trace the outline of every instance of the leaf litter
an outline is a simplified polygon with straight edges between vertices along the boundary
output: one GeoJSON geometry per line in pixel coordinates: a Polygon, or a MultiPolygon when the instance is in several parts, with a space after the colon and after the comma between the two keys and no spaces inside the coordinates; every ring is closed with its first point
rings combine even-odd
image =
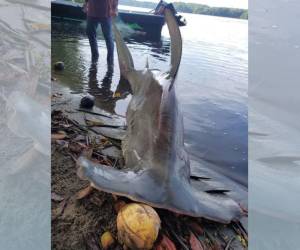
{"type": "MultiPolygon", "coordinates": [[[[117,240],[116,216],[119,210],[126,204],[131,202],[129,199],[98,191],[87,181],[80,180],[77,176],[76,160],[82,153],[93,161],[110,167],[123,168],[124,164],[120,145],[118,141],[100,134],[94,128],[104,123],[98,120],[99,116],[112,120],[106,113],[102,114],[83,110],[66,110],[62,109],[67,103],[57,108],[56,104],[52,106],[51,122],[52,142],[52,241],[53,249],[103,249],[100,240],[102,234],[108,231],[117,240]],[[86,119],[87,113],[90,118],[86,119]]],[[[247,249],[248,243],[247,232],[239,222],[232,222],[229,226],[202,219],[190,217],[155,208],[162,221],[162,226],[157,240],[153,249],[157,250],[168,249],[166,250],[181,249],[194,250],[247,249]]],[[[124,249],[121,245],[116,241],[113,249],[124,249]]],[[[61,93],[55,93],[59,100],[63,99],[61,93]]]]}

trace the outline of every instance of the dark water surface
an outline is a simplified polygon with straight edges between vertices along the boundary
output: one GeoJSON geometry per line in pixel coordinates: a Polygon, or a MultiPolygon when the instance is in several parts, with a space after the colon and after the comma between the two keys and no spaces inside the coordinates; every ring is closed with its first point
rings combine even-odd
{"type": "MultiPolygon", "coordinates": [[[[247,104],[248,70],[248,22],[243,20],[188,14],[184,14],[189,24],[181,29],[183,40],[183,55],[177,81],[177,92],[184,114],[185,140],[188,151],[192,157],[202,161],[212,163],[215,169],[238,182],[246,186],[248,173],[247,168],[248,137],[247,104]]],[[[74,94],[90,93],[96,97],[96,105],[100,108],[120,114],[125,114],[130,97],[128,84],[120,78],[116,52],[115,56],[115,68],[113,74],[107,73],[106,58],[106,47],[99,27],[99,41],[100,59],[97,66],[91,66],[89,44],[85,34],[85,23],[67,23],[52,21],[52,61],[65,61],[65,70],[61,73],[53,72],[54,77],[74,94]],[[114,97],[115,92],[120,93],[120,97],[114,97]]],[[[164,27],[161,40],[156,42],[144,41],[142,37],[130,37],[131,31],[123,28],[123,35],[128,37],[126,41],[131,52],[137,69],[142,69],[145,65],[148,56],[150,67],[164,71],[168,69],[170,54],[170,41],[167,27],[164,27]]]]}

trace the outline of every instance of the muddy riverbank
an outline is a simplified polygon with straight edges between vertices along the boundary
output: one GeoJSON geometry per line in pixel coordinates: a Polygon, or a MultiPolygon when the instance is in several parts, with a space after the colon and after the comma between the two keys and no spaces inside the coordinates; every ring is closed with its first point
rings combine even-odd
{"type": "MultiPolygon", "coordinates": [[[[64,249],[102,249],[100,238],[105,231],[110,231],[117,240],[116,216],[120,204],[132,202],[122,197],[118,197],[91,188],[88,181],[80,180],[77,174],[76,159],[82,154],[89,154],[92,160],[113,167],[123,168],[123,164],[120,143],[101,135],[101,130],[92,124],[102,115],[114,117],[118,120],[120,118],[97,108],[92,111],[100,115],[78,111],[81,96],[71,95],[56,82],[52,82],[52,141],[51,145],[52,151],[51,157],[52,161],[51,168],[52,189],[51,193],[52,201],[52,248],[57,250],[64,249]]],[[[168,237],[177,249],[202,249],[194,248],[196,243],[204,249],[247,249],[247,236],[240,223],[233,223],[227,226],[209,221],[181,216],[165,210],[156,209],[162,221],[162,225],[155,249],[161,247],[163,237],[168,237]]],[[[117,241],[112,249],[123,249],[117,241]]]]}

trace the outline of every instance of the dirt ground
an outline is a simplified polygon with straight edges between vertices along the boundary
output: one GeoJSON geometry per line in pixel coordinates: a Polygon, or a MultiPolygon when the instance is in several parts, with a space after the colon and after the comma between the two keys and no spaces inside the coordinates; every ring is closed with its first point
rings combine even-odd
{"type": "MultiPolygon", "coordinates": [[[[117,205],[120,200],[130,203],[128,199],[111,195],[94,189],[86,195],[82,195],[88,188],[91,183],[79,179],[76,173],[76,160],[86,148],[94,148],[92,157],[99,161],[104,161],[109,165],[119,167],[119,162],[111,156],[100,155],[104,152],[99,149],[104,145],[113,146],[109,140],[96,133],[88,130],[82,117],[87,117],[77,110],[79,98],[70,97],[55,85],[52,91],[52,168],[52,189],[51,193],[52,215],[52,249],[59,250],[91,250],[103,249],[100,242],[101,235],[106,231],[110,231],[116,240],[111,249],[124,249],[117,241],[116,219],[117,215],[117,205]]],[[[247,249],[247,234],[239,222],[228,225],[224,225],[208,221],[175,214],[166,210],[156,209],[162,222],[160,233],[154,249],[158,250],[165,249],[203,250],[236,249],[247,249]],[[162,243],[166,236],[171,241],[173,248],[167,246],[162,243]]]]}
{"type": "Polygon", "coordinates": [[[95,190],[89,195],[81,200],[76,200],[76,193],[89,185],[89,182],[80,180],[76,174],[76,165],[71,156],[53,144],[52,147],[52,192],[61,196],[65,199],[61,201],[52,201],[52,249],[100,249],[100,237],[105,231],[109,231],[116,236],[116,227],[115,223],[117,214],[114,208],[114,200],[112,195],[95,190]]]}

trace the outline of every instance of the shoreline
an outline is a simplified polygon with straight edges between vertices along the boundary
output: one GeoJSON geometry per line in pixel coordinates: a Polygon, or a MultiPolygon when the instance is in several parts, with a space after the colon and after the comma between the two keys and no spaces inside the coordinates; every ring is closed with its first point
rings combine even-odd
{"type": "MultiPolygon", "coordinates": [[[[120,149],[111,143],[109,138],[104,137],[93,131],[84,131],[86,119],[98,118],[90,114],[77,111],[80,98],[69,93],[56,82],[52,82],[52,117],[51,121],[52,127],[51,181],[52,227],[52,243],[53,249],[102,249],[99,238],[106,231],[112,232],[113,238],[117,239],[116,217],[117,213],[116,208],[120,202],[130,203],[134,202],[128,199],[93,189],[88,192],[90,185],[88,181],[80,180],[77,174],[76,160],[86,148],[93,148],[93,160],[104,161],[113,168],[119,162],[122,169],[122,162],[114,159],[122,156],[120,149]],[[108,153],[102,149],[106,146],[115,147],[115,151],[108,153]],[[54,139],[54,135],[58,135],[60,130],[65,132],[60,139],[54,139]],[[83,197],[77,198],[84,193],[83,197]],[[74,126],[77,122],[79,126],[74,126]]],[[[162,237],[166,235],[176,246],[178,250],[188,246],[192,232],[206,250],[214,246],[224,250],[228,245],[233,249],[247,249],[247,235],[240,223],[233,223],[225,225],[199,218],[194,218],[176,214],[166,210],[154,208],[162,219],[162,227],[154,249],[159,245],[162,237]],[[222,232],[221,237],[218,232],[222,232]]],[[[121,245],[117,243],[114,249],[122,249],[121,245]]]]}

